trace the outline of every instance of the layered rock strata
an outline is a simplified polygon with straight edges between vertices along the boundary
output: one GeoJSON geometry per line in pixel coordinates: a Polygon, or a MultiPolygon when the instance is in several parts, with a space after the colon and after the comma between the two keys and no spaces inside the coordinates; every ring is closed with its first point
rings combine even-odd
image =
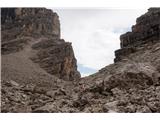
{"type": "Polygon", "coordinates": [[[160,9],[158,8],[152,8],[148,9],[148,12],[138,18],[137,17],[136,24],[132,26],[132,31],[130,32],[128,32],[120,36],[120,42],[121,40],[120,46],[121,44],[121,49],[115,51],[115,57],[116,55],[115,62],[120,61],[122,56],[126,56],[128,54],[135,52],[137,48],[138,47],[142,46],[147,43],[151,42],[156,42],[160,40],[160,9]]]}
{"type": "Polygon", "coordinates": [[[32,51],[36,51],[34,55],[28,57],[30,58],[30,59],[39,64],[39,66],[45,70],[49,73],[58,77],[65,80],[71,80],[78,79],[80,78],[80,74],[77,70],[77,64],[72,47],[71,43],[67,42],[60,38],[60,23],[59,18],[57,14],[51,10],[43,8],[1,8],[1,19],[2,23],[1,27],[2,39],[2,54],[5,55],[22,51],[27,46],[31,46],[32,51]]]}
{"type": "Polygon", "coordinates": [[[43,8],[2,8],[1,11],[2,32],[2,41],[6,40],[5,39],[5,37],[9,40],[17,37],[21,35],[21,36],[28,35],[39,35],[37,36],[44,35],[48,35],[55,36],[59,38],[60,38],[60,24],[58,15],[51,10],[43,8]],[[3,35],[3,32],[4,30],[12,31],[9,35],[9,32],[7,35],[3,35]],[[14,29],[14,33],[13,31],[12,29],[14,29]]]}

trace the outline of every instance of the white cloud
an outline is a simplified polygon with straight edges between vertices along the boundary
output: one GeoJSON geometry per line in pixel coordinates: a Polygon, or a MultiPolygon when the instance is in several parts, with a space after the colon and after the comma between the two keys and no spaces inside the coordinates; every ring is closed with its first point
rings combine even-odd
{"type": "Polygon", "coordinates": [[[78,63],[81,64],[86,67],[98,70],[103,67],[109,64],[113,63],[114,55],[114,51],[120,48],[120,42],[119,38],[120,34],[124,33],[129,30],[134,23],[135,25],[136,18],[140,16],[142,14],[146,12],[146,10],[132,10],[104,9],[72,9],[54,9],[52,10],[57,12],[60,18],[61,26],[61,37],[68,41],[72,42],[73,47],[78,63]]]}
{"type": "Polygon", "coordinates": [[[91,74],[93,73],[81,73],[81,77],[85,77],[90,75],[91,74]]]}

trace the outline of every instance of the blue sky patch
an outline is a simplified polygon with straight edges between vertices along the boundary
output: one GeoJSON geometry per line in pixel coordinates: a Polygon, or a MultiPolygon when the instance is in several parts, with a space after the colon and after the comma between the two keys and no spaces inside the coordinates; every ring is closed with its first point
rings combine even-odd
{"type": "Polygon", "coordinates": [[[93,74],[94,73],[98,71],[98,70],[87,67],[83,66],[82,64],[78,64],[78,70],[81,74],[82,76],[87,75],[93,74]]]}

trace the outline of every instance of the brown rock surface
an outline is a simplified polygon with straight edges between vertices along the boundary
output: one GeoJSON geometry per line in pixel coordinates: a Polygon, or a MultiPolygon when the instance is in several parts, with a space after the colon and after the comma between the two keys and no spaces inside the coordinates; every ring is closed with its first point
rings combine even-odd
{"type": "Polygon", "coordinates": [[[58,36],[56,37],[60,38],[60,24],[58,15],[51,10],[43,8],[7,8],[3,8],[1,9],[2,29],[2,41],[10,40],[11,39],[19,37],[17,36],[32,35],[36,35],[38,36],[43,35],[58,36]],[[11,33],[6,33],[6,31],[9,32],[11,33]],[[13,30],[14,28],[14,32],[13,30]],[[3,33],[4,31],[4,35],[3,33]]]}
{"type": "Polygon", "coordinates": [[[138,27],[132,31],[121,36],[121,49],[115,52],[116,56],[115,63],[105,67],[98,72],[94,74],[87,77],[83,78],[79,82],[79,89],[80,93],[78,93],[78,99],[74,102],[76,103],[80,102],[81,98],[85,98],[85,104],[78,104],[81,111],[86,112],[102,112],[160,112],[159,109],[160,100],[159,99],[159,92],[158,90],[160,86],[160,48],[159,29],[154,29],[152,36],[144,37],[142,33],[148,33],[145,31],[153,31],[151,26],[153,25],[160,26],[160,8],[154,8],[156,9],[151,8],[147,13],[137,19],[137,24],[134,26],[138,27]],[[143,40],[141,37],[134,39],[130,36],[139,35],[137,34],[142,34],[143,40]],[[149,25],[148,29],[145,28],[147,23],[152,24],[152,25],[149,25]]]}
{"type": "MultiPolygon", "coordinates": [[[[39,64],[39,66],[45,70],[50,74],[54,75],[65,80],[69,80],[78,79],[80,78],[80,74],[77,70],[77,64],[72,47],[71,43],[65,42],[64,40],[60,39],[60,24],[58,15],[51,10],[43,8],[3,8],[1,9],[2,29],[2,54],[4,55],[4,59],[6,55],[7,56],[12,58],[11,55],[7,55],[13,53],[14,53],[18,55],[19,54],[14,52],[19,52],[24,55],[22,56],[26,56],[35,62],[39,64]],[[22,50],[23,52],[25,48],[25,51],[27,48],[27,56],[26,54],[21,52],[22,50]]],[[[5,64],[6,64],[5,60],[1,62],[5,64]]]]}
{"type": "Polygon", "coordinates": [[[120,36],[121,44],[121,49],[115,51],[115,57],[116,55],[115,62],[116,62],[122,59],[120,58],[127,55],[125,54],[129,54],[132,53],[136,51],[137,47],[143,46],[145,44],[150,42],[151,43],[156,42],[160,40],[160,12],[159,8],[151,8],[147,10],[149,11],[148,12],[138,18],[137,17],[136,23],[133,27],[132,25],[132,31],[130,32],[128,32],[120,36]]]}

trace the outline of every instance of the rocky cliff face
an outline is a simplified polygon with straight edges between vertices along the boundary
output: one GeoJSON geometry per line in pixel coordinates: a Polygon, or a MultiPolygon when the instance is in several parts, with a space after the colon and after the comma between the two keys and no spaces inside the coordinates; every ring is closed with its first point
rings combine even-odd
{"type": "Polygon", "coordinates": [[[76,105],[80,108],[85,112],[160,112],[159,106],[160,102],[159,98],[160,92],[159,93],[160,83],[160,8],[149,8],[148,12],[138,18],[137,19],[136,25],[133,26],[131,32],[128,32],[120,36],[121,44],[121,49],[115,51],[116,58],[115,59],[115,63],[105,67],[98,72],[90,76],[84,78],[80,81],[80,85],[81,93],[79,93],[79,99],[75,100],[76,105]]]}
{"type": "Polygon", "coordinates": [[[2,54],[5,55],[10,54],[24,50],[27,46],[31,46],[31,48],[34,52],[34,55],[32,55],[28,56],[28,57],[49,73],[56,76],[61,79],[68,80],[79,79],[80,75],[78,71],[77,70],[76,60],[74,54],[71,43],[65,42],[64,40],[60,39],[60,23],[58,15],[51,10],[43,8],[2,8],[1,11],[1,15],[2,25],[1,29],[2,35],[2,54]]]}
{"type": "Polygon", "coordinates": [[[116,51],[115,52],[115,57],[116,55],[115,62],[116,62],[120,60],[121,58],[122,57],[134,52],[138,50],[136,49],[145,44],[150,42],[151,43],[156,42],[160,40],[160,13],[159,8],[150,8],[147,13],[139,17],[136,21],[136,25],[133,25],[132,27],[132,31],[130,32],[128,32],[120,36],[121,44],[121,49],[116,51]]]}
{"type": "MultiPolygon", "coordinates": [[[[8,34],[7,39],[12,39],[15,37],[27,35],[39,35],[37,36],[44,35],[48,35],[55,36],[59,38],[60,38],[60,24],[59,20],[58,15],[50,10],[43,8],[35,8],[37,9],[31,8],[2,8],[1,11],[2,17],[1,15],[2,25],[2,32],[3,34],[3,30],[6,30],[17,29],[13,32],[12,30],[12,34],[14,34],[9,37],[8,37],[10,34],[8,34]],[[16,31],[17,30],[19,31],[16,31]]],[[[1,40],[6,40],[3,38],[4,35],[5,38],[5,35],[1,34],[3,35],[1,40]]]]}

